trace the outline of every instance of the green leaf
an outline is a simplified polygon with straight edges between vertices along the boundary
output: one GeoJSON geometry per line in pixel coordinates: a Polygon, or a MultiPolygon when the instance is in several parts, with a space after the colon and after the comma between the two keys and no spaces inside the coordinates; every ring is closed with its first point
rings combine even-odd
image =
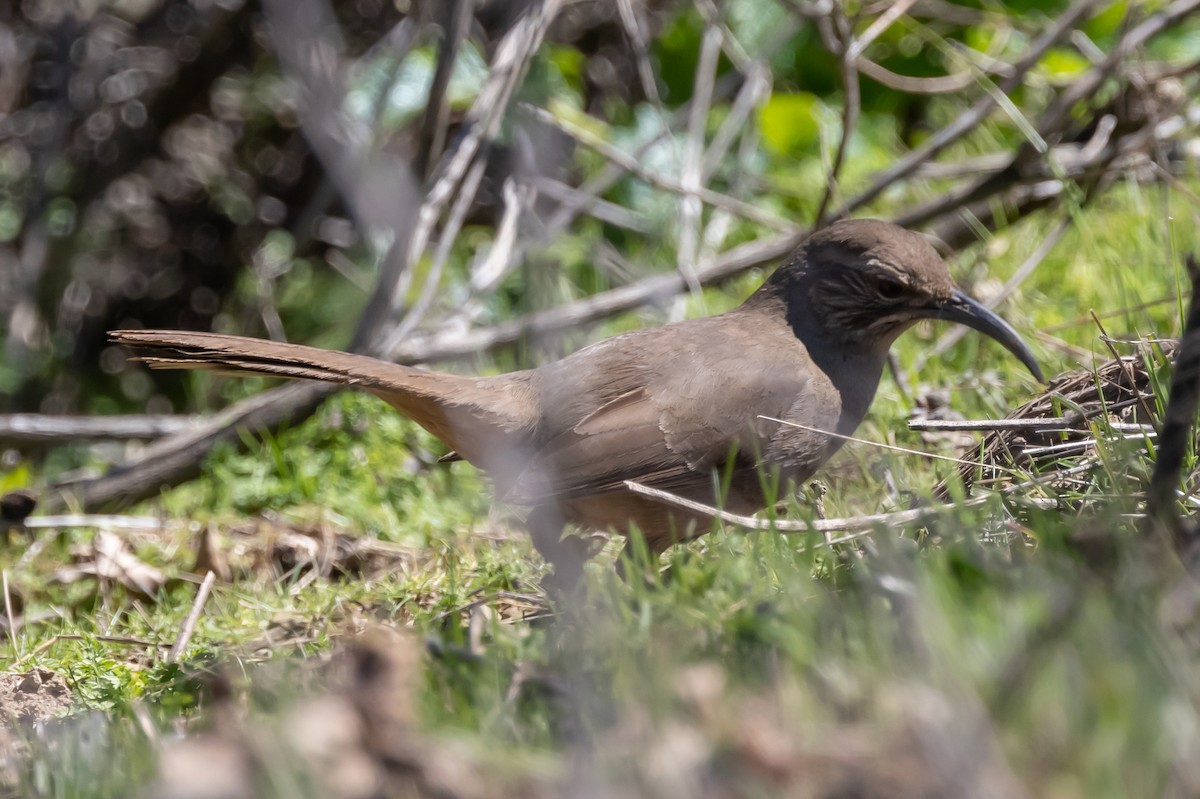
{"type": "Polygon", "coordinates": [[[1092,40],[1105,39],[1114,35],[1117,31],[1128,10],[1128,0],[1120,0],[1111,4],[1107,8],[1093,16],[1083,27],[1084,31],[1092,40]]]}
{"type": "Polygon", "coordinates": [[[814,152],[819,144],[819,128],[817,118],[821,110],[821,101],[813,94],[806,91],[789,94],[774,94],[759,112],[759,123],[766,146],[777,154],[795,156],[814,152]]]}
{"type": "Polygon", "coordinates": [[[1063,82],[1078,76],[1090,68],[1090,62],[1076,51],[1063,48],[1055,48],[1048,52],[1039,64],[1038,71],[1045,77],[1054,82],[1063,82]]]}
{"type": "Polygon", "coordinates": [[[0,472],[0,494],[6,493],[12,490],[29,486],[32,481],[32,475],[30,470],[28,464],[21,462],[13,468],[0,472]]]}

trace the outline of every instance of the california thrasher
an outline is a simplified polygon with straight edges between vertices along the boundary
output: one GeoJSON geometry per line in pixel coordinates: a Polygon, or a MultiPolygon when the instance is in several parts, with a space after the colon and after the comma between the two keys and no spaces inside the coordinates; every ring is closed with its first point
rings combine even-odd
{"type": "Polygon", "coordinates": [[[921,318],[963,323],[993,338],[1015,355],[1041,382],[1042,374],[1029,348],[1007,323],[956,288],[942,259],[921,236],[880,220],[845,220],[812,234],[743,305],[720,315],[624,333],[537,368],[489,377],[470,377],[426,371],[353,354],[227,335],[127,329],[111,333],[115,342],[138,349],[151,367],[219,369],[343,383],[374,393],[443,441],[453,453],[489,473],[501,501],[532,508],[526,521],[536,546],[567,581],[583,564],[577,548],[561,540],[565,523],[626,533],[635,526],[655,553],[707,526],[708,519],[629,491],[623,481],[630,480],[739,513],[756,512],[767,502],[767,480],[805,481],[844,443],[819,431],[850,435],[863,418],[875,394],[891,343],[921,318]]]}

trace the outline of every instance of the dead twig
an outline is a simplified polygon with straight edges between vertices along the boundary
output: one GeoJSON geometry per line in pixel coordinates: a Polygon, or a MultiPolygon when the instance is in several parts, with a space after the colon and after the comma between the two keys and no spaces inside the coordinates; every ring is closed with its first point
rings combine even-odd
{"type": "Polygon", "coordinates": [[[175,485],[198,474],[205,455],[221,443],[239,444],[243,430],[272,429],[284,422],[305,418],[326,397],[335,392],[333,387],[318,383],[296,383],[279,387],[239,402],[192,430],[166,437],[149,446],[135,458],[120,464],[99,477],[75,478],[52,485],[44,497],[44,506],[48,511],[68,507],[68,496],[82,509],[90,510],[128,506],[157,494],[163,486],[175,485]]]}
{"type": "Polygon", "coordinates": [[[623,152],[584,129],[543,109],[523,104],[523,109],[539,120],[555,127],[640,179],[653,186],[672,193],[694,197],[715,207],[723,209],[769,228],[786,232],[798,230],[797,225],[744,201],[704,187],[696,187],[690,190],[679,181],[648,169],[634,157],[623,152]]]}
{"type": "Polygon", "coordinates": [[[131,637],[106,635],[88,635],[60,633],[55,635],[15,661],[11,667],[13,672],[19,672],[23,664],[62,641],[80,641],[91,640],[125,646],[137,646],[146,648],[169,649],[171,645],[160,642],[153,642],[131,637]]]}
{"type": "Polygon", "coordinates": [[[42,444],[53,445],[85,440],[151,440],[193,429],[201,421],[201,417],[181,415],[68,416],[29,413],[0,415],[0,445],[42,444]]]}
{"type": "MultiPolygon", "coordinates": [[[[967,432],[1009,430],[1032,431],[1047,433],[1073,432],[1087,435],[1091,430],[1073,427],[1071,416],[1038,418],[982,420],[954,420],[932,419],[910,420],[907,425],[910,430],[925,432],[967,432]]],[[[1120,432],[1154,432],[1153,425],[1112,422],[1106,422],[1105,426],[1120,432]]]]}
{"type": "Polygon", "coordinates": [[[1194,255],[1188,255],[1186,263],[1193,290],[1176,359],[1156,458],[1147,496],[1147,511],[1153,522],[1167,530],[1181,555],[1185,555],[1185,563],[1191,560],[1192,549],[1199,536],[1194,525],[1185,525],[1179,514],[1176,495],[1191,436],[1190,432],[1200,400],[1200,265],[1194,255]]]}
{"type": "Polygon", "coordinates": [[[405,338],[418,325],[431,304],[438,290],[443,272],[450,255],[451,248],[463,225],[476,196],[486,168],[486,148],[485,146],[465,177],[451,209],[440,239],[433,255],[433,259],[417,299],[407,310],[403,318],[389,334],[397,339],[405,338]]]}
{"type": "MultiPolygon", "coordinates": [[[[530,336],[546,335],[582,325],[653,302],[665,301],[686,289],[686,283],[678,271],[656,275],[567,304],[537,312],[487,328],[436,331],[424,336],[415,336],[395,348],[392,360],[403,363],[450,360],[477,356],[480,351],[491,351],[530,336]]],[[[721,283],[751,268],[766,265],[790,252],[802,238],[802,233],[757,240],[728,250],[697,271],[697,278],[701,286],[721,283]]]]}
{"type": "MultiPolygon", "coordinates": [[[[1148,352],[1144,350],[1133,356],[1124,356],[1089,369],[1081,369],[1055,377],[1047,390],[1011,413],[1007,420],[1020,421],[1028,419],[1042,421],[1061,415],[1066,431],[1055,432],[1041,429],[1000,426],[986,434],[981,444],[971,448],[980,462],[987,465],[981,470],[977,465],[958,469],[957,480],[967,492],[973,485],[1007,481],[995,467],[1020,464],[1027,469],[1037,469],[1036,452],[1046,452],[1045,447],[1078,442],[1081,436],[1089,440],[1095,439],[1095,431],[1090,424],[1085,429],[1079,422],[1096,419],[1096,428],[1102,431],[1112,424],[1115,430],[1137,433],[1139,439],[1147,436],[1145,422],[1153,422],[1157,415],[1145,417],[1143,406],[1146,391],[1150,390],[1155,366],[1148,352]]],[[[934,499],[947,502],[955,493],[951,489],[951,477],[941,481],[933,490],[934,499]]],[[[1040,480],[1052,486],[1068,472],[1060,462],[1056,462],[1040,480]]],[[[1162,357],[1172,357],[1174,344],[1162,344],[1162,357]]],[[[1049,451],[1047,461],[1061,461],[1062,452],[1049,451]]]]}
{"type": "MultiPolygon", "coordinates": [[[[839,144],[827,176],[826,185],[815,219],[814,228],[820,229],[826,222],[826,214],[833,199],[848,147],[849,140],[857,126],[861,103],[859,77],[855,62],[858,56],[871,40],[856,42],[849,22],[835,3],[833,15],[833,22],[840,47],[840,66],[843,95],[842,121],[839,144]]],[[[873,38],[883,32],[892,20],[902,15],[913,4],[902,0],[878,18],[868,29],[864,36],[873,38]]]]}
{"type": "MultiPolygon", "coordinates": [[[[908,510],[833,519],[793,520],[781,520],[765,519],[732,513],[630,480],[624,482],[625,487],[631,491],[678,507],[727,522],[749,530],[789,533],[822,533],[844,531],[861,534],[872,532],[880,527],[923,522],[955,508],[978,506],[987,501],[988,497],[976,497],[954,505],[945,505],[917,508],[908,510]]],[[[850,535],[840,538],[827,539],[824,543],[831,544],[842,543],[859,536],[850,535]]]]}
{"type": "Polygon", "coordinates": [[[7,630],[9,637],[11,650],[15,658],[17,653],[16,626],[15,616],[12,602],[7,569],[0,571],[0,581],[2,581],[2,586],[4,597],[4,604],[7,622],[7,630]]]}
{"type": "Polygon", "coordinates": [[[943,94],[961,91],[976,81],[976,76],[969,72],[963,72],[937,77],[917,77],[902,75],[892,71],[860,55],[854,62],[854,66],[864,75],[891,88],[911,94],[943,94]]]}
{"type": "Polygon", "coordinates": [[[748,119],[753,111],[770,92],[771,82],[771,74],[765,63],[757,61],[750,65],[745,81],[735,98],[727,115],[719,127],[705,153],[702,170],[702,182],[708,181],[721,163],[734,139],[743,132],[748,119]]]}
{"type": "Polygon", "coordinates": [[[648,101],[654,106],[661,109],[663,105],[660,97],[650,55],[649,40],[644,22],[640,17],[631,0],[618,0],[617,5],[619,18],[634,52],[637,70],[643,93],[648,101]]]}
{"type": "Polygon", "coordinates": [[[545,176],[537,176],[530,182],[539,194],[554,200],[564,205],[578,204],[583,212],[605,223],[639,233],[648,234],[652,232],[652,228],[638,215],[622,206],[587,194],[580,189],[545,176]]]}
{"type": "Polygon", "coordinates": [[[999,94],[1007,95],[1017,88],[1024,77],[1050,48],[1068,34],[1071,29],[1094,9],[1097,0],[1078,0],[1056,20],[1054,24],[1030,46],[1029,51],[1013,65],[1013,74],[1005,78],[997,87],[997,93],[988,93],[952,122],[931,136],[920,146],[898,161],[894,166],[879,173],[869,187],[837,210],[831,217],[843,218],[877,198],[886,188],[907,177],[922,164],[930,160],[951,144],[964,136],[984,121],[997,106],[999,94]]]}
{"type": "Polygon", "coordinates": [[[189,643],[216,578],[215,571],[209,570],[198,589],[191,609],[174,643],[167,654],[167,662],[172,663],[176,662],[189,643]]]}
{"type": "Polygon", "coordinates": [[[423,180],[428,178],[431,170],[441,158],[445,142],[450,108],[448,89],[454,66],[461,44],[466,37],[472,20],[473,3],[466,0],[445,0],[440,9],[442,34],[433,78],[431,82],[427,106],[422,116],[420,128],[420,141],[413,165],[414,172],[423,180]]]}
{"type": "MultiPolygon", "coordinates": [[[[164,530],[170,525],[157,517],[92,514],[68,514],[66,515],[40,516],[25,519],[24,527],[31,529],[49,529],[65,527],[76,528],[92,528],[110,530],[122,530],[146,532],[156,532],[164,530]]],[[[176,522],[176,526],[184,526],[183,522],[176,522]]]]}
{"type": "Polygon", "coordinates": [[[716,24],[711,20],[706,26],[701,42],[694,83],[695,88],[685,143],[679,184],[682,191],[679,208],[680,229],[676,259],[677,268],[684,277],[690,291],[698,292],[700,287],[696,277],[696,266],[699,249],[700,227],[703,206],[698,194],[703,188],[703,163],[705,131],[713,96],[715,77],[721,46],[721,34],[716,24]]]}
{"type": "MultiPolygon", "coordinates": [[[[561,4],[561,0],[542,0],[539,4],[530,8],[509,30],[496,49],[487,80],[467,113],[463,126],[466,133],[438,170],[435,180],[420,206],[411,236],[406,239],[401,274],[411,276],[409,267],[427,248],[438,220],[473,165],[481,159],[485,143],[494,139],[510,103],[561,4]]],[[[394,328],[362,342],[366,353],[392,359],[394,351],[407,336],[394,328]]],[[[399,309],[405,292],[398,290],[389,295],[386,307],[381,304],[377,310],[388,319],[399,309]]]]}

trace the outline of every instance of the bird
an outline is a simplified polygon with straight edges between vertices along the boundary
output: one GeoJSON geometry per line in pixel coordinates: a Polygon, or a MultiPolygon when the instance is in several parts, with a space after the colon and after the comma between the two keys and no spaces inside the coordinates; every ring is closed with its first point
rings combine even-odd
{"type": "Polygon", "coordinates": [[[711,528],[711,517],[631,490],[627,480],[742,515],[762,510],[779,487],[807,481],[838,450],[866,416],[894,341],[922,318],[960,323],[989,336],[1013,354],[1042,383],[1044,376],[1030,348],[1007,322],[956,287],[942,258],[924,236],[880,219],[845,219],[811,233],[743,303],[725,313],[621,333],[539,367],[491,376],[465,376],[400,365],[363,355],[215,333],[117,329],[110,336],[153,368],[196,368],[328,381],[372,392],[442,441],[451,451],[443,460],[465,460],[489,474],[499,502],[529,509],[523,523],[561,585],[577,581],[588,554],[564,532],[570,524],[584,531],[639,532],[653,554],[711,528]]]}

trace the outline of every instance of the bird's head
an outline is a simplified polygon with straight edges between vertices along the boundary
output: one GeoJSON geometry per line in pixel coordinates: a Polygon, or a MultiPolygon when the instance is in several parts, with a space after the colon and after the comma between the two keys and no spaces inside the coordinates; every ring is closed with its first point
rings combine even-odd
{"type": "Polygon", "coordinates": [[[825,338],[866,351],[885,352],[902,332],[921,319],[939,319],[964,324],[996,340],[1018,358],[1040,382],[1045,380],[1031,350],[1008,323],[956,287],[942,258],[922,236],[879,219],[842,220],[812,234],[764,286],[764,291],[782,299],[788,306],[789,320],[797,330],[815,328],[825,338]]]}

